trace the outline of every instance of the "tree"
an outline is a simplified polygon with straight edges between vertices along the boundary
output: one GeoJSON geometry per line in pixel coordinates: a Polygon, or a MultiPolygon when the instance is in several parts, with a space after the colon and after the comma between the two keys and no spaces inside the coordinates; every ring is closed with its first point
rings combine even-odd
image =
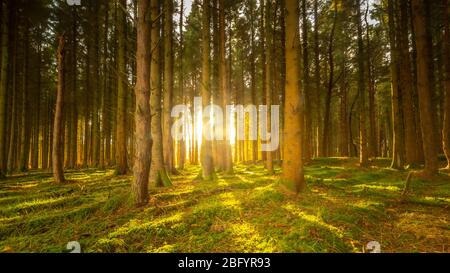
{"type": "Polygon", "coordinates": [[[360,126],[359,130],[360,134],[360,156],[359,158],[361,166],[366,166],[368,163],[367,136],[366,127],[366,110],[365,99],[366,95],[365,88],[365,74],[364,63],[365,53],[362,32],[361,13],[361,9],[360,0],[357,0],[357,17],[358,39],[358,90],[360,102],[359,107],[360,126]]]}
{"type": "Polygon", "coordinates": [[[434,176],[438,171],[438,153],[436,144],[437,140],[435,126],[436,114],[433,110],[432,103],[432,98],[430,78],[430,64],[429,53],[430,49],[427,40],[428,35],[429,35],[426,23],[425,7],[422,0],[412,0],[412,13],[415,35],[415,41],[417,49],[417,56],[416,60],[417,70],[417,86],[418,90],[421,126],[423,141],[423,147],[425,159],[425,167],[423,173],[426,177],[434,176]]]}
{"type": "Polygon", "coordinates": [[[311,161],[312,155],[312,134],[313,130],[312,125],[312,105],[311,101],[310,78],[310,72],[309,51],[308,34],[309,30],[308,21],[308,16],[307,1],[305,0],[301,0],[302,14],[302,22],[303,56],[302,54],[303,62],[303,80],[305,104],[305,125],[304,132],[303,136],[306,143],[304,143],[305,161],[307,162],[311,161]]]}
{"type": "MultiPolygon", "coordinates": [[[[227,105],[229,104],[230,98],[228,83],[226,55],[226,45],[225,22],[225,6],[224,8],[225,0],[219,0],[219,54],[220,58],[219,63],[219,77],[220,87],[222,94],[222,109],[226,109],[227,105]]],[[[223,161],[223,170],[227,173],[232,173],[233,171],[232,154],[230,142],[230,138],[228,133],[229,125],[225,121],[223,131],[224,129],[224,140],[222,141],[223,161]]]]}
{"type": "Polygon", "coordinates": [[[164,22],[164,97],[163,99],[164,103],[163,128],[164,142],[163,144],[164,160],[166,171],[170,173],[175,173],[174,158],[173,139],[171,133],[171,114],[173,95],[174,70],[173,55],[173,0],[165,0],[164,5],[165,9],[164,22]]]}
{"type": "Polygon", "coordinates": [[[2,1],[2,21],[1,56],[0,79],[0,178],[5,177],[6,165],[6,139],[7,135],[6,128],[6,118],[7,120],[6,111],[7,85],[8,77],[9,51],[9,20],[8,1],[2,1]]]}
{"type": "Polygon", "coordinates": [[[398,52],[399,72],[399,93],[401,94],[404,123],[405,155],[405,164],[413,166],[418,164],[417,148],[416,127],[415,118],[413,108],[414,105],[413,100],[413,85],[409,47],[410,49],[408,34],[408,22],[408,0],[401,0],[399,3],[399,22],[396,27],[398,39],[398,44],[397,48],[398,52]]]}
{"type": "Polygon", "coordinates": [[[58,73],[57,97],[56,104],[54,121],[53,140],[53,150],[52,155],[53,171],[53,175],[56,183],[61,183],[65,182],[63,167],[63,159],[64,157],[62,147],[62,139],[63,135],[62,130],[63,116],[64,92],[64,82],[65,73],[64,69],[65,47],[65,38],[62,34],[59,39],[59,45],[57,53],[58,73]]]}
{"type": "Polygon", "coordinates": [[[306,186],[304,178],[303,163],[303,155],[301,139],[303,105],[301,99],[299,75],[299,52],[300,48],[299,31],[299,8],[296,0],[285,0],[286,17],[285,21],[286,27],[286,42],[285,46],[286,54],[286,72],[285,93],[284,122],[284,143],[283,180],[286,186],[298,193],[305,189],[306,186]]]}
{"type": "Polygon", "coordinates": [[[119,176],[127,173],[127,166],[126,125],[127,98],[126,89],[127,91],[126,82],[127,75],[126,70],[125,40],[125,33],[126,15],[125,11],[126,5],[126,0],[119,0],[117,10],[117,33],[118,37],[117,48],[117,110],[116,119],[117,117],[116,131],[116,172],[119,176]]]}
{"type": "Polygon", "coordinates": [[[326,96],[325,103],[325,110],[323,126],[322,144],[321,151],[321,156],[326,156],[326,157],[330,155],[330,137],[331,121],[330,123],[331,115],[331,103],[335,81],[335,77],[334,52],[334,48],[335,34],[338,16],[337,5],[336,1],[334,1],[334,11],[333,22],[331,30],[329,37],[328,46],[328,50],[329,76],[326,96]]]}
{"type": "Polygon", "coordinates": [[[154,182],[157,187],[170,186],[171,182],[169,178],[164,164],[163,151],[162,122],[161,92],[160,57],[160,23],[159,0],[151,0],[151,41],[150,45],[151,49],[150,80],[150,106],[152,110],[151,123],[152,147],[152,157],[150,177],[154,182]]]}
{"type": "Polygon", "coordinates": [[[450,171],[450,39],[449,16],[448,12],[449,8],[448,0],[443,0],[444,14],[444,20],[443,24],[444,28],[444,42],[442,43],[444,55],[444,76],[445,100],[444,113],[443,136],[443,144],[444,150],[447,160],[447,165],[446,169],[450,171]]]}
{"type": "Polygon", "coordinates": [[[395,33],[394,8],[394,0],[388,0],[388,9],[389,31],[390,48],[391,58],[390,69],[391,67],[391,86],[392,108],[393,130],[393,143],[392,160],[391,167],[397,169],[403,168],[404,164],[404,144],[403,121],[403,116],[401,110],[401,96],[399,88],[399,72],[397,48],[397,41],[395,33]]]}
{"type": "MultiPolygon", "coordinates": [[[[210,13],[209,0],[203,0],[202,31],[202,63],[201,90],[203,110],[211,104],[210,79],[210,40],[210,13]]],[[[203,135],[201,147],[202,180],[212,180],[214,173],[214,167],[212,155],[212,141],[205,138],[206,135],[210,133],[210,128],[208,128],[210,121],[209,115],[203,114],[203,135]]]]}
{"type": "Polygon", "coordinates": [[[139,207],[147,204],[148,200],[148,187],[151,156],[151,139],[149,134],[151,126],[150,105],[149,106],[150,94],[150,66],[151,50],[148,46],[150,43],[150,19],[148,16],[150,10],[149,7],[150,0],[138,0],[137,31],[137,47],[136,62],[137,66],[136,73],[137,79],[135,88],[136,98],[136,103],[135,124],[136,130],[135,134],[136,144],[136,152],[134,166],[134,180],[132,184],[132,191],[135,205],[139,207]]]}
{"type": "MultiPolygon", "coordinates": [[[[273,14],[277,12],[272,11],[274,9],[273,5],[272,0],[267,0],[265,6],[265,37],[266,35],[265,43],[266,45],[265,50],[266,54],[265,61],[265,92],[266,104],[268,108],[267,112],[266,119],[267,128],[271,128],[271,110],[273,91],[273,61],[273,40],[271,36],[273,32],[273,14]]],[[[274,170],[273,163],[273,155],[272,151],[267,151],[265,164],[267,169],[270,174],[272,174],[274,170]]]]}

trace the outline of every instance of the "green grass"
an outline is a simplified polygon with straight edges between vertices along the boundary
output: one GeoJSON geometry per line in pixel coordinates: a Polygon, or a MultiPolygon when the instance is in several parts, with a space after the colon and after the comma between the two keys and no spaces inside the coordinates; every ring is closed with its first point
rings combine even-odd
{"type": "Polygon", "coordinates": [[[306,168],[307,191],[298,196],[288,193],[280,183],[281,168],[276,168],[275,175],[269,176],[261,165],[236,165],[234,175],[217,175],[214,180],[206,182],[197,181],[199,167],[190,166],[178,176],[172,177],[173,186],[169,188],[150,188],[151,197],[148,207],[137,209],[133,207],[129,191],[132,176],[115,177],[113,170],[91,170],[73,171],[66,173],[67,178],[75,182],[65,185],[54,184],[51,174],[38,172],[12,177],[0,182],[0,252],[64,252],[67,242],[80,241],[83,252],[362,252],[365,245],[370,241],[380,241],[383,252],[450,252],[450,227],[448,218],[450,214],[450,186],[449,177],[443,174],[434,181],[414,180],[411,186],[411,193],[405,200],[401,196],[407,172],[390,170],[386,160],[378,159],[375,166],[365,169],[358,168],[354,159],[317,159],[306,168]]]}

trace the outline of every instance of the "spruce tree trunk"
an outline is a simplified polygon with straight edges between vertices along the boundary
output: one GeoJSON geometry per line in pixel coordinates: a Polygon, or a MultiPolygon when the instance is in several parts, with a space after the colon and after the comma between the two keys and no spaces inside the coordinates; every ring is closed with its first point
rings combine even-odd
{"type": "MultiPolygon", "coordinates": [[[[265,50],[266,54],[265,73],[265,78],[266,88],[265,86],[266,95],[265,93],[266,99],[267,112],[266,119],[267,129],[265,130],[270,130],[271,126],[271,112],[273,85],[273,81],[272,77],[273,73],[272,69],[273,69],[273,39],[268,35],[272,34],[273,30],[272,24],[273,24],[272,16],[274,12],[272,0],[267,0],[265,6],[265,29],[266,39],[265,43],[266,45],[265,50]]],[[[272,174],[274,170],[273,163],[273,151],[266,151],[266,157],[265,164],[269,174],[272,174]]]]}
{"type": "Polygon", "coordinates": [[[132,190],[135,206],[141,206],[146,205],[149,199],[148,192],[148,186],[151,156],[151,144],[150,127],[151,121],[149,99],[150,101],[150,67],[151,49],[149,48],[150,40],[150,18],[148,17],[150,0],[138,0],[137,33],[137,50],[136,57],[137,69],[136,73],[137,79],[135,88],[136,100],[135,124],[136,130],[135,135],[136,143],[134,169],[134,180],[132,184],[132,190]]]}
{"type": "Polygon", "coordinates": [[[163,147],[165,167],[168,173],[175,173],[174,160],[173,138],[171,133],[172,121],[171,115],[173,98],[174,65],[173,58],[173,0],[165,0],[164,5],[165,14],[164,19],[164,69],[164,95],[163,102],[164,100],[163,130],[164,140],[163,147]]]}
{"type": "Polygon", "coordinates": [[[127,173],[128,166],[127,161],[126,132],[127,128],[126,123],[127,93],[126,80],[127,76],[126,71],[125,38],[126,15],[124,9],[126,5],[126,0],[119,0],[118,6],[117,25],[118,40],[117,59],[118,82],[117,83],[117,98],[116,127],[116,147],[115,151],[116,163],[116,174],[123,175],[127,173]]]}
{"type": "Polygon", "coordinates": [[[299,31],[299,9],[297,1],[293,0],[285,0],[286,18],[285,22],[286,26],[286,42],[285,46],[286,54],[286,71],[285,94],[285,100],[286,104],[284,108],[284,146],[283,175],[283,181],[286,186],[297,193],[305,189],[306,186],[304,177],[303,162],[303,155],[301,139],[302,122],[303,116],[301,97],[301,93],[299,77],[299,54],[300,50],[299,31]]]}
{"type": "Polygon", "coordinates": [[[366,120],[366,106],[365,75],[365,68],[364,64],[365,52],[363,40],[361,17],[360,4],[360,0],[357,0],[357,11],[358,43],[358,82],[359,104],[360,128],[359,127],[360,139],[360,165],[365,167],[368,163],[368,152],[367,143],[366,120]]]}
{"type": "Polygon", "coordinates": [[[417,157],[417,143],[416,126],[413,105],[413,89],[412,85],[413,83],[409,50],[408,29],[408,7],[407,0],[401,0],[399,7],[399,23],[396,27],[398,40],[399,79],[399,86],[402,99],[402,105],[404,120],[405,136],[404,134],[405,142],[405,165],[416,165],[419,163],[417,157]]]}
{"type": "MultiPolygon", "coordinates": [[[[450,39],[449,16],[448,12],[444,12],[444,20],[443,24],[444,28],[444,40],[443,44],[444,60],[444,77],[445,99],[444,115],[443,134],[443,142],[444,152],[446,156],[447,160],[447,165],[446,169],[450,170],[450,39]]],[[[444,11],[448,11],[449,7],[448,0],[443,0],[444,11]]]]}
{"type": "Polygon", "coordinates": [[[399,87],[399,72],[397,48],[397,41],[395,33],[394,8],[394,0],[388,0],[389,39],[390,41],[391,65],[391,83],[392,105],[392,110],[393,128],[392,133],[393,137],[392,154],[392,160],[391,167],[397,169],[402,169],[404,165],[404,150],[403,117],[401,109],[401,97],[399,87]]]}
{"type": "Polygon", "coordinates": [[[417,83],[419,99],[419,105],[422,135],[423,139],[423,147],[425,159],[425,164],[424,175],[429,177],[438,173],[438,154],[436,142],[437,140],[436,130],[435,126],[436,114],[433,110],[432,99],[432,89],[430,79],[431,77],[429,53],[431,49],[427,40],[429,35],[426,23],[425,6],[421,0],[412,0],[412,13],[414,25],[416,48],[417,46],[417,83]]]}
{"type": "Polygon", "coordinates": [[[8,1],[2,1],[2,23],[1,56],[0,79],[0,178],[4,177],[6,173],[6,132],[6,126],[7,122],[6,109],[7,87],[8,75],[9,51],[8,44],[9,46],[9,18],[8,1]]]}
{"type": "Polygon", "coordinates": [[[310,89],[309,56],[308,29],[309,31],[308,22],[308,15],[307,2],[306,0],[302,0],[301,4],[302,8],[302,17],[303,51],[303,74],[305,105],[305,126],[304,130],[305,132],[304,137],[306,141],[304,144],[305,153],[304,157],[306,162],[310,162],[312,158],[312,131],[313,133],[312,124],[312,111],[311,94],[310,89]]]}
{"type": "Polygon", "coordinates": [[[168,176],[164,165],[163,150],[162,123],[161,89],[160,64],[160,21],[159,0],[151,0],[151,41],[150,46],[152,54],[151,55],[151,68],[150,85],[151,89],[150,106],[152,111],[151,122],[152,148],[151,177],[157,187],[170,186],[171,182],[168,176]]]}
{"type": "MultiPolygon", "coordinates": [[[[210,29],[210,13],[209,0],[203,0],[202,30],[202,69],[201,90],[203,110],[204,112],[206,107],[210,105],[211,92],[210,77],[210,29]]],[[[210,133],[210,129],[206,127],[210,124],[208,115],[203,114],[203,134],[201,148],[201,152],[202,178],[204,180],[209,180],[213,179],[214,167],[212,153],[212,141],[205,138],[205,135],[210,133]]]]}
{"type": "Polygon", "coordinates": [[[64,93],[64,82],[65,72],[64,68],[65,48],[65,39],[63,35],[59,39],[59,45],[57,53],[58,63],[58,76],[57,93],[55,113],[54,121],[53,140],[52,162],[53,166],[53,175],[56,183],[61,183],[65,182],[64,174],[63,169],[63,152],[62,148],[63,126],[63,115],[64,93]]]}
{"type": "MultiPolygon", "coordinates": [[[[180,4],[179,31],[180,35],[179,54],[179,64],[183,64],[184,56],[184,35],[183,31],[184,23],[184,0],[180,0],[180,4]]],[[[186,156],[186,143],[185,139],[187,131],[188,130],[184,130],[184,134],[183,138],[179,143],[179,155],[178,168],[182,170],[184,169],[186,156]]],[[[179,72],[178,70],[179,78],[179,94],[181,98],[180,102],[181,100],[185,105],[187,101],[185,97],[184,88],[184,76],[183,65],[180,65],[179,66],[179,72]]],[[[188,126],[186,122],[184,126],[188,126]]],[[[191,145],[191,149],[193,148],[191,145]]]]}
{"type": "MultiPolygon", "coordinates": [[[[224,6],[225,2],[224,0],[219,0],[219,54],[220,58],[219,63],[219,78],[222,100],[222,107],[223,111],[226,111],[226,108],[230,101],[229,94],[227,63],[226,60],[226,45],[225,22],[225,10],[224,6]]],[[[228,133],[229,125],[227,122],[224,122],[223,131],[224,129],[224,139],[222,142],[222,149],[223,154],[218,155],[222,157],[223,165],[223,170],[227,173],[232,173],[233,171],[232,154],[229,135],[228,133]]]]}

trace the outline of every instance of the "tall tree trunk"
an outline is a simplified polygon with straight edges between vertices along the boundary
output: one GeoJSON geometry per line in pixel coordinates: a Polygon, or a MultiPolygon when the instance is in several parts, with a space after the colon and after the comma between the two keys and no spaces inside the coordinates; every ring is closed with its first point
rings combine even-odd
{"type": "Polygon", "coordinates": [[[286,104],[284,108],[285,113],[284,116],[285,120],[284,125],[284,143],[283,180],[285,185],[290,189],[298,193],[306,187],[303,168],[303,153],[302,149],[301,136],[303,113],[301,98],[299,75],[299,54],[300,50],[299,31],[299,9],[297,1],[293,0],[285,0],[286,18],[285,22],[286,26],[286,42],[285,46],[286,54],[286,72],[285,95],[285,100],[286,104]]]}
{"type": "MultiPolygon", "coordinates": [[[[184,73],[183,69],[184,51],[184,33],[183,29],[184,25],[184,0],[180,0],[180,5],[179,30],[180,39],[179,48],[179,72],[178,70],[179,78],[179,94],[181,98],[180,102],[181,100],[185,105],[187,101],[186,102],[184,91],[184,73]]],[[[187,131],[185,128],[184,133],[182,140],[179,143],[180,156],[179,157],[178,167],[181,169],[184,169],[186,156],[186,144],[185,140],[187,131]]],[[[184,123],[184,129],[187,125],[187,122],[184,123]]],[[[193,149],[192,145],[190,148],[193,149]]]]}
{"type": "Polygon", "coordinates": [[[150,67],[151,49],[149,48],[150,40],[150,18],[147,17],[149,13],[149,6],[150,0],[138,0],[137,33],[137,50],[136,57],[137,69],[136,73],[137,79],[135,88],[136,98],[136,103],[135,124],[136,130],[135,134],[136,144],[136,152],[134,166],[134,180],[132,184],[132,189],[134,200],[136,206],[142,206],[147,204],[149,198],[148,193],[148,187],[151,156],[151,138],[149,134],[151,127],[151,117],[149,101],[150,99],[150,67]]]}
{"type": "Polygon", "coordinates": [[[151,75],[150,79],[151,93],[150,104],[152,111],[151,125],[152,145],[151,178],[157,186],[161,187],[164,186],[170,186],[171,182],[168,176],[164,165],[163,150],[162,123],[161,91],[160,62],[160,9],[158,0],[151,0],[151,39],[151,43],[150,47],[152,51],[151,58],[151,75]]]}
{"type": "Polygon", "coordinates": [[[1,56],[0,79],[0,178],[5,177],[6,167],[6,134],[6,126],[7,122],[6,109],[7,87],[8,79],[9,49],[8,47],[9,43],[9,14],[8,5],[9,1],[2,1],[2,27],[1,50],[1,56]]]}
{"type": "Polygon", "coordinates": [[[302,8],[302,14],[303,54],[303,81],[305,104],[305,126],[304,130],[305,134],[303,134],[305,139],[304,146],[304,154],[305,162],[310,162],[312,158],[312,137],[313,133],[312,118],[312,105],[311,101],[310,78],[309,68],[310,69],[309,55],[308,30],[309,32],[308,21],[308,15],[307,2],[306,0],[302,0],[301,4],[302,8]]]}
{"type": "Polygon", "coordinates": [[[171,133],[171,115],[173,96],[173,79],[174,81],[173,72],[174,72],[173,65],[174,65],[173,60],[173,0],[165,0],[165,10],[164,23],[165,27],[164,32],[164,100],[163,130],[164,140],[163,146],[164,152],[164,161],[167,173],[175,173],[174,158],[173,139],[171,133]]]}
{"type": "MultiPolygon", "coordinates": [[[[444,12],[444,20],[443,24],[444,28],[444,42],[442,43],[443,47],[444,57],[444,77],[445,99],[444,115],[443,134],[443,142],[444,152],[446,156],[447,160],[447,169],[450,169],[450,39],[449,16],[448,12],[444,12]]],[[[449,7],[448,0],[443,0],[444,11],[448,11],[449,7]]]]}
{"type": "Polygon", "coordinates": [[[413,84],[409,51],[408,24],[408,0],[401,0],[399,7],[399,18],[397,27],[398,45],[399,79],[399,85],[402,101],[402,105],[404,121],[405,135],[404,134],[405,142],[405,165],[418,165],[417,154],[416,123],[413,108],[413,89],[412,84],[413,84]]]}
{"type": "Polygon", "coordinates": [[[65,39],[63,35],[59,39],[58,56],[58,76],[57,95],[55,113],[54,121],[53,140],[52,162],[53,164],[53,175],[56,183],[61,183],[65,182],[63,167],[63,159],[62,140],[63,134],[62,130],[63,122],[63,115],[64,93],[64,73],[65,43],[65,39]]]}
{"type": "Polygon", "coordinates": [[[392,154],[392,159],[391,168],[402,169],[404,165],[404,144],[403,121],[403,117],[401,109],[401,96],[399,86],[399,72],[397,48],[397,41],[395,33],[395,20],[394,13],[395,9],[393,0],[388,0],[389,40],[390,40],[391,68],[391,82],[392,104],[393,135],[392,154]]]}
{"type": "Polygon", "coordinates": [[[330,144],[330,132],[331,126],[330,122],[331,116],[331,102],[333,93],[334,83],[334,47],[335,33],[337,22],[337,5],[335,1],[334,18],[333,23],[329,38],[328,51],[329,72],[328,87],[325,103],[325,110],[323,126],[322,144],[321,151],[321,156],[330,156],[330,150],[329,152],[330,144]]]}
{"type": "Polygon", "coordinates": [[[376,109],[376,100],[375,102],[376,95],[374,74],[371,38],[371,27],[369,21],[370,2],[367,0],[367,6],[365,14],[366,36],[367,50],[367,81],[369,104],[369,126],[368,149],[368,157],[377,157],[379,154],[377,143],[377,132],[376,109]]]}
{"type": "Polygon", "coordinates": [[[127,88],[126,83],[127,79],[126,66],[125,43],[126,36],[125,38],[126,15],[125,10],[126,4],[126,0],[119,0],[118,6],[117,25],[116,25],[118,37],[117,36],[118,43],[117,62],[118,80],[117,85],[118,91],[117,91],[116,134],[116,147],[115,151],[116,163],[116,174],[121,175],[126,174],[128,169],[127,158],[126,131],[127,109],[127,88]]]}
{"type": "MultiPolygon", "coordinates": [[[[266,85],[265,92],[266,90],[266,99],[267,113],[266,117],[267,131],[271,126],[271,109],[273,94],[273,77],[272,79],[273,71],[273,40],[271,36],[273,29],[273,15],[275,6],[273,4],[272,0],[267,0],[265,7],[265,28],[266,40],[265,42],[266,46],[265,50],[266,54],[266,58],[265,71],[266,75],[265,79],[266,85]]],[[[269,174],[272,174],[274,170],[273,163],[273,151],[267,151],[265,164],[269,174]]]]}
{"type": "MultiPolygon", "coordinates": [[[[28,84],[29,54],[29,42],[30,44],[29,35],[29,25],[27,22],[25,26],[24,43],[24,61],[22,89],[22,102],[21,125],[20,142],[21,140],[19,159],[19,170],[23,172],[27,170],[28,168],[29,142],[29,106],[29,98],[28,84]]],[[[43,167],[47,168],[47,158],[48,154],[46,149],[43,149],[43,167]]],[[[46,144],[48,138],[44,140],[44,147],[46,144]]],[[[49,111],[47,111],[47,118],[49,115],[49,111]]]]}
{"type": "MultiPolygon", "coordinates": [[[[257,90],[256,86],[257,82],[256,75],[256,61],[255,54],[256,56],[255,35],[256,32],[255,27],[255,9],[256,11],[255,4],[254,0],[249,0],[250,24],[250,76],[251,94],[252,104],[257,105],[257,90]]],[[[252,147],[252,160],[255,164],[258,159],[258,139],[252,141],[251,145],[252,147]]],[[[262,5],[260,8],[263,9],[262,5]]],[[[238,145],[235,146],[238,147],[238,145]]]]}
{"type": "MultiPolygon", "coordinates": [[[[226,49],[225,16],[225,6],[224,8],[225,0],[219,0],[219,54],[220,58],[219,63],[219,78],[222,100],[222,108],[225,112],[225,110],[230,101],[230,96],[228,82],[228,78],[226,56],[226,49]]],[[[227,122],[224,122],[223,130],[224,134],[224,140],[222,141],[222,145],[223,155],[219,155],[223,157],[223,170],[227,173],[232,173],[233,171],[232,154],[230,142],[229,130],[227,122]]]]}
{"type": "Polygon", "coordinates": [[[318,0],[314,0],[314,7],[313,5],[314,11],[314,70],[315,68],[314,77],[314,81],[315,95],[313,96],[315,99],[315,108],[316,130],[315,128],[316,134],[316,138],[315,136],[316,142],[315,153],[317,157],[321,155],[322,147],[320,133],[322,132],[321,123],[322,125],[321,106],[321,86],[320,63],[319,38],[319,21],[318,0]]]}
{"type": "MultiPolygon", "coordinates": [[[[211,86],[210,82],[210,13],[209,0],[203,0],[202,30],[202,70],[201,91],[202,97],[203,111],[205,111],[205,108],[210,105],[211,92],[210,91],[211,86]]],[[[212,155],[212,141],[205,138],[205,134],[206,135],[210,133],[208,127],[210,123],[210,119],[208,115],[203,114],[203,133],[201,149],[201,153],[202,175],[203,180],[209,180],[213,179],[214,171],[214,167],[212,155]]]]}
{"type": "Polygon", "coordinates": [[[9,136],[9,145],[7,157],[7,171],[11,173],[14,171],[14,154],[16,139],[15,133],[16,131],[16,115],[17,108],[16,110],[18,88],[17,85],[17,79],[18,75],[17,71],[18,47],[18,38],[19,30],[17,21],[17,16],[14,16],[13,24],[15,29],[13,35],[13,46],[11,54],[12,56],[12,79],[11,102],[11,110],[10,108],[11,114],[9,136]]]}
{"type": "Polygon", "coordinates": [[[359,130],[360,134],[360,165],[365,167],[368,163],[367,135],[366,130],[366,105],[365,100],[366,96],[365,85],[365,69],[364,65],[365,51],[364,47],[362,29],[360,4],[360,0],[357,0],[357,11],[358,43],[358,83],[359,103],[360,101],[359,108],[360,126],[359,130]]]}
{"type": "Polygon", "coordinates": [[[433,110],[432,101],[432,92],[430,80],[430,65],[429,52],[431,49],[427,41],[428,33],[428,29],[426,23],[425,6],[421,0],[412,0],[412,12],[417,50],[417,81],[419,100],[419,105],[422,135],[423,139],[423,147],[425,159],[425,163],[424,176],[434,176],[438,171],[438,154],[436,142],[437,138],[435,124],[436,114],[433,110]]]}

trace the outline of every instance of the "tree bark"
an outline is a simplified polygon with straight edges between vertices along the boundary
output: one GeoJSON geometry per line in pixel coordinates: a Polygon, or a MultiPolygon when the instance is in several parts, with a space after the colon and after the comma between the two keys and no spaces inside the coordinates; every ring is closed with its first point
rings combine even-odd
{"type": "Polygon", "coordinates": [[[399,87],[399,82],[398,77],[399,73],[398,60],[396,35],[395,34],[394,7],[394,0],[388,0],[389,33],[391,60],[391,83],[392,103],[393,137],[393,141],[392,160],[391,167],[397,169],[402,169],[404,165],[404,148],[403,125],[403,120],[401,110],[401,99],[399,87]]]}
{"type": "Polygon", "coordinates": [[[6,113],[7,84],[8,78],[9,51],[8,44],[9,46],[9,20],[8,1],[2,1],[2,24],[1,55],[0,80],[0,178],[4,177],[6,172],[6,131],[7,118],[6,113]]]}
{"type": "MultiPolygon", "coordinates": [[[[444,115],[443,134],[443,142],[444,152],[446,156],[447,161],[447,165],[446,169],[450,170],[450,39],[449,16],[448,12],[444,12],[444,20],[443,24],[444,28],[444,42],[442,43],[443,47],[444,57],[444,77],[445,99],[444,115]]],[[[443,0],[444,11],[448,11],[449,7],[448,0],[443,0]]]]}
{"type": "Polygon", "coordinates": [[[299,75],[299,52],[300,48],[299,31],[299,9],[297,1],[293,0],[285,0],[286,17],[285,21],[286,27],[286,45],[285,43],[286,59],[285,106],[284,109],[284,149],[283,172],[283,181],[286,186],[297,193],[301,192],[306,187],[303,168],[303,153],[302,149],[301,136],[303,113],[301,98],[299,75]]]}
{"type": "Polygon", "coordinates": [[[163,100],[164,102],[163,129],[164,141],[163,145],[164,153],[164,159],[165,167],[168,173],[175,173],[174,160],[173,137],[172,139],[171,128],[172,122],[171,113],[173,101],[173,83],[174,79],[173,74],[174,70],[173,55],[173,0],[165,0],[164,33],[164,96],[163,100]]]}
{"type": "Polygon", "coordinates": [[[425,159],[425,163],[424,176],[432,176],[438,173],[438,154],[436,142],[437,138],[435,127],[436,114],[433,110],[432,101],[432,92],[430,80],[430,66],[429,51],[431,50],[427,41],[428,31],[426,23],[425,6],[421,0],[412,0],[412,12],[417,50],[417,81],[419,100],[419,105],[422,135],[423,139],[423,147],[425,159]]]}
{"type": "Polygon", "coordinates": [[[58,78],[57,93],[55,113],[54,121],[53,140],[52,158],[53,170],[53,175],[56,183],[61,183],[65,182],[63,167],[63,159],[62,140],[63,134],[62,130],[63,122],[63,115],[64,93],[64,81],[65,73],[64,69],[65,47],[65,40],[64,36],[60,36],[59,41],[59,45],[57,53],[58,63],[58,78]]]}
{"type": "Polygon", "coordinates": [[[150,101],[150,106],[152,110],[151,123],[152,147],[152,159],[150,177],[154,182],[157,187],[170,186],[171,182],[167,174],[164,163],[163,152],[162,122],[161,89],[160,66],[160,17],[159,0],[151,0],[150,4],[151,16],[151,40],[150,47],[152,51],[151,57],[150,88],[151,86],[150,101]]]}
{"type": "Polygon", "coordinates": [[[368,165],[368,154],[367,143],[366,120],[366,105],[365,101],[366,96],[365,85],[365,71],[364,64],[365,52],[363,40],[360,5],[360,0],[357,0],[357,11],[358,43],[358,82],[359,104],[360,128],[359,127],[360,137],[360,155],[359,157],[361,166],[365,166],[368,165]]]}
{"type": "Polygon", "coordinates": [[[116,163],[116,174],[121,175],[126,174],[128,169],[127,158],[126,132],[127,108],[127,88],[126,84],[127,78],[126,68],[125,41],[126,14],[124,10],[126,4],[126,0],[119,0],[118,6],[117,23],[117,32],[118,36],[117,38],[118,42],[117,47],[117,69],[118,73],[117,92],[116,132],[116,147],[115,151],[116,163]]]}
{"type": "MultiPolygon", "coordinates": [[[[202,97],[203,111],[205,111],[205,108],[210,105],[211,92],[210,91],[210,64],[209,66],[210,58],[210,13],[209,0],[203,0],[202,30],[202,70],[201,91],[202,97]]],[[[203,180],[209,180],[213,179],[214,171],[214,167],[212,155],[212,141],[206,139],[204,136],[209,133],[209,128],[206,127],[210,124],[208,115],[203,115],[203,133],[201,149],[201,153],[202,175],[203,180]]]]}
{"type": "Polygon", "coordinates": [[[132,191],[135,205],[139,207],[147,204],[149,199],[148,190],[149,175],[151,158],[151,145],[152,147],[150,132],[151,119],[149,102],[150,98],[150,67],[151,49],[149,48],[150,40],[150,26],[151,18],[149,18],[149,0],[138,0],[137,33],[137,49],[136,58],[137,68],[136,73],[137,79],[135,88],[136,98],[136,103],[135,124],[136,130],[135,134],[136,144],[136,152],[134,166],[134,180],[132,184],[132,191]]]}

